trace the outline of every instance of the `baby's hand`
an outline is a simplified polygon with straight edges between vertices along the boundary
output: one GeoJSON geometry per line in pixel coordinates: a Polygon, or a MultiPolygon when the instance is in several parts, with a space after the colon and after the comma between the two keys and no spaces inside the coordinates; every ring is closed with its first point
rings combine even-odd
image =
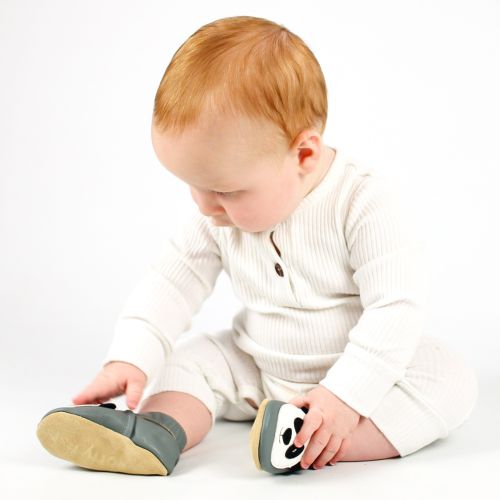
{"type": "Polygon", "coordinates": [[[294,404],[300,408],[304,407],[308,408],[302,427],[295,438],[294,445],[298,448],[310,439],[301,461],[302,468],[307,468],[314,462],[314,468],[321,468],[327,463],[333,464],[343,457],[349,444],[352,433],[359,423],[361,415],[325,387],[320,384],[304,395],[297,396],[288,402],[294,404]]]}
{"type": "Polygon", "coordinates": [[[146,374],[136,366],[130,363],[117,361],[113,361],[106,364],[88,386],[76,396],[71,399],[75,405],[86,404],[99,404],[105,402],[111,398],[126,393],[128,407],[133,410],[140,401],[147,379],[146,374]]]}

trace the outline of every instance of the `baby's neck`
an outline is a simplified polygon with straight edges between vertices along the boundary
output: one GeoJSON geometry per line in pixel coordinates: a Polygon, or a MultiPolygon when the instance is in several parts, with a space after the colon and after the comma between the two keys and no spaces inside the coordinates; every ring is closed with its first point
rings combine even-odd
{"type": "Polygon", "coordinates": [[[329,147],[323,144],[322,147],[320,159],[317,167],[315,176],[310,186],[306,191],[305,197],[319,185],[326,175],[334,160],[336,155],[336,151],[329,147]]]}

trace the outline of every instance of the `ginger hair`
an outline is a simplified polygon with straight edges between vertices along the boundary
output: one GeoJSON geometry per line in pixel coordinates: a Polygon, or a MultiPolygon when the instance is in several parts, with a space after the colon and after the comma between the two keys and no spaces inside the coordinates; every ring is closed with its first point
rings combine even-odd
{"type": "Polygon", "coordinates": [[[262,152],[269,152],[280,144],[288,150],[302,130],[313,128],[322,135],[326,126],[327,112],[327,89],[323,73],[315,56],[302,40],[284,26],[263,18],[247,16],[237,16],[218,19],[203,26],[193,33],[176,51],[164,73],[154,100],[153,123],[158,130],[177,134],[214,116],[236,117],[243,115],[258,123],[262,120],[270,122],[277,132],[263,145],[262,152]]]}

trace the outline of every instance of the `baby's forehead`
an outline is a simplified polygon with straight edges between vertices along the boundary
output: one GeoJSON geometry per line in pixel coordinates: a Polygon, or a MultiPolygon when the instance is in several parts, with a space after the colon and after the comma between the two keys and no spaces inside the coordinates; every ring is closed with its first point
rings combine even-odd
{"type": "Polygon", "coordinates": [[[265,180],[268,169],[259,164],[251,166],[234,164],[214,165],[208,163],[204,165],[193,169],[186,169],[182,174],[186,176],[186,181],[192,186],[203,190],[229,192],[245,190],[260,183],[265,180]]]}
{"type": "Polygon", "coordinates": [[[267,178],[277,160],[275,156],[267,155],[254,148],[246,141],[239,141],[232,135],[225,135],[223,130],[216,133],[205,134],[205,129],[187,129],[181,134],[153,131],[153,141],[158,158],[173,173],[188,183],[200,189],[219,191],[235,191],[244,189],[249,184],[255,184],[258,179],[267,178]]]}
{"type": "Polygon", "coordinates": [[[264,117],[257,117],[240,114],[220,114],[212,112],[201,113],[194,123],[184,126],[180,132],[166,132],[166,139],[177,142],[196,143],[200,145],[208,145],[234,157],[241,156],[240,160],[268,155],[273,155],[286,149],[286,142],[283,137],[283,133],[277,125],[264,117]]]}

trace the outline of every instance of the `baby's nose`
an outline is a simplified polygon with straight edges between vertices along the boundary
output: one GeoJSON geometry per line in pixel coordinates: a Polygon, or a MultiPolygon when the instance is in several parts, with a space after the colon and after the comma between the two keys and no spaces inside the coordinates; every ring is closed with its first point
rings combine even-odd
{"type": "Polygon", "coordinates": [[[211,201],[204,198],[198,198],[197,203],[200,211],[203,215],[208,216],[216,216],[221,215],[225,213],[224,209],[216,202],[211,201]]]}

